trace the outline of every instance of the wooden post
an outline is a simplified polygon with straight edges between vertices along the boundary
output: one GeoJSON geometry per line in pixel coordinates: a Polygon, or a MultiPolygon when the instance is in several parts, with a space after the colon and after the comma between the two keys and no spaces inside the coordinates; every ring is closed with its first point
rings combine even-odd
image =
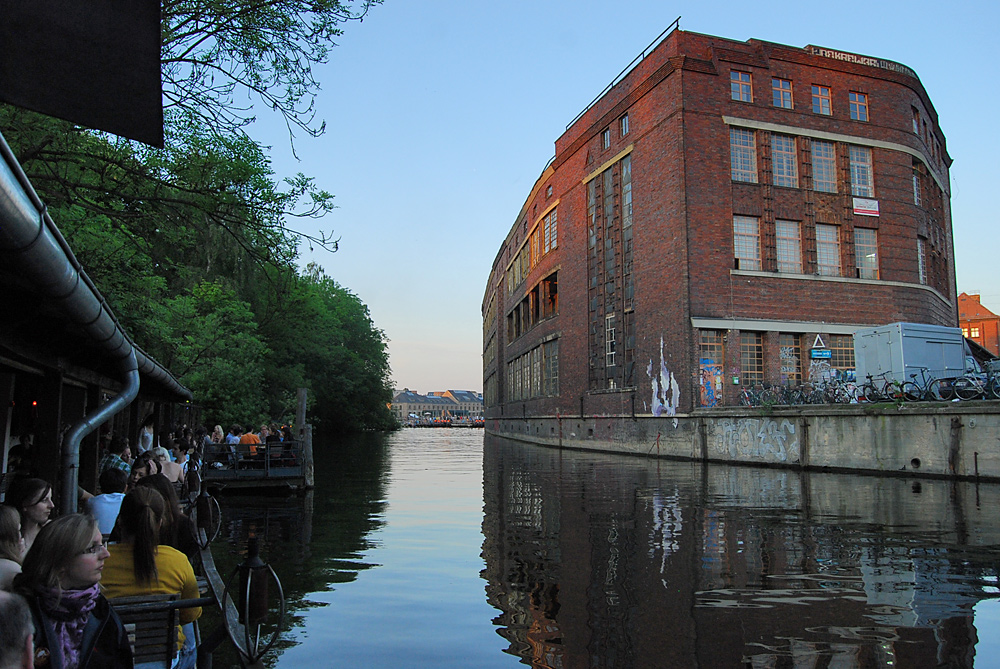
{"type": "Polygon", "coordinates": [[[312,426],[306,423],[307,388],[298,388],[298,403],[296,415],[296,428],[302,452],[304,486],[308,489],[314,488],[315,475],[312,436],[312,426]]]}
{"type": "Polygon", "coordinates": [[[304,485],[306,489],[312,489],[315,484],[315,472],[313,452],[313,433],[311,425],[305,425],[305,437],[302,448],[303,458],[303,465],[304,485]]]}

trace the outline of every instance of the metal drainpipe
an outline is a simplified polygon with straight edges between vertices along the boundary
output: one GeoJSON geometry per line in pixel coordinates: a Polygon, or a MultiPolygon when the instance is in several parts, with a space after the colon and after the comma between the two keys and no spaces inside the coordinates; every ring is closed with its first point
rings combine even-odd
{"type": "Polygon", "coordinates": [[[123,361],[125,384],[118,395],[89,415],[82,418],[70,428],[64,439],[63,448],[61,504],[61,514],[75,513],[77,510],[80,451],[80,445],[83,438],[90,434],[106,421],[130,404],[138,394],[140,383],[140,377],[134,351],[130,351],[127,358],[123,361]]]}

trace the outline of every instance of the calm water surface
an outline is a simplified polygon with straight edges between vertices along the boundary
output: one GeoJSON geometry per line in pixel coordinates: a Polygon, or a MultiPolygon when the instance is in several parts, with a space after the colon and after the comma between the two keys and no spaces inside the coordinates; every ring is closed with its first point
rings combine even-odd
{"type": "Polygon", "coordinates": [[[268,664],[277,667],[615,667],[1000,667],[999,486],[723,467],[537,448],[484,437],[481,430],[423,429],[318,446],[317,489],[305,498],[224,497],[224,529],[214,553],[223,570],[236,562],[250,532],[262,538],[263,554],[281,576],[290,609],[290,626],[268,664]]]}

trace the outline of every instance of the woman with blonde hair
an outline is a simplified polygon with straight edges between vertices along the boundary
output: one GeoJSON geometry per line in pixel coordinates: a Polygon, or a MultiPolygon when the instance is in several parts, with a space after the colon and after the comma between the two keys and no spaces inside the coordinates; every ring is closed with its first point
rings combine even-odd
{"type": "MultiPolygon", "coordinates": [[[[160,543],[160,533],[166,510],[163,496],[151,487],[139,486],[128,493],[123,500],[118,519],[122,542],[110,546],[110,556],[106,561],[103,580],[104,592],[110,597],[156,594],[178,594],[182,600],[199,598],[199,591],[191,563],[182,552],[160,543]]],[[[178,626],[178,650],[184,649],[172,666],[178,668],[194,667],[196,656],[192,644],[184,645],[185,634],[178,626]]],[[[190,631],[190,625],[201,615],[201,607],[179,609],[179,622],[190,631]]]]}
{"type": "Polygon", "coordinates": [[[34,656],[36,666],[47,666],[53,669],[114,668],[131,668],[133,664],[132,652],[124,626],[101,593],[99,583],[108,553],[95,519],[84,514],[71,514],[56,519],[42,528],[23,560],[22,572],[14,578],[13,590],[26,598],[32,611],[34,626],[34,656]]]}
{"type": "Polygon", "coordinates": [[[9,590],[14,577],[21,572],[21,565],[24,555],[24,539],[21,533],[21,524],[20,515],[12,506],[0,505],[0,589],[9,590]]]}

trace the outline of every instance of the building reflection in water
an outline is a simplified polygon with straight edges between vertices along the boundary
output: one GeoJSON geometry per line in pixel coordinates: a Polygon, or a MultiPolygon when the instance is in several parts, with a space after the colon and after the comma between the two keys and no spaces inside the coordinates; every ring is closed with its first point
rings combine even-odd
{"type": "Polygon", "coordinates": [[[484,577],[488,602],[500,612],[493,622],[510,644],[507,652],[535,667],[972,667],[977,639],[973,604],[998,595],[996,559],[1000,556],[1000,535],[993,512],[1000,501],[1000,486],[941,481],[825,474],[690,463],[539,448],[487,436],[484,451],[484,577]]]}

